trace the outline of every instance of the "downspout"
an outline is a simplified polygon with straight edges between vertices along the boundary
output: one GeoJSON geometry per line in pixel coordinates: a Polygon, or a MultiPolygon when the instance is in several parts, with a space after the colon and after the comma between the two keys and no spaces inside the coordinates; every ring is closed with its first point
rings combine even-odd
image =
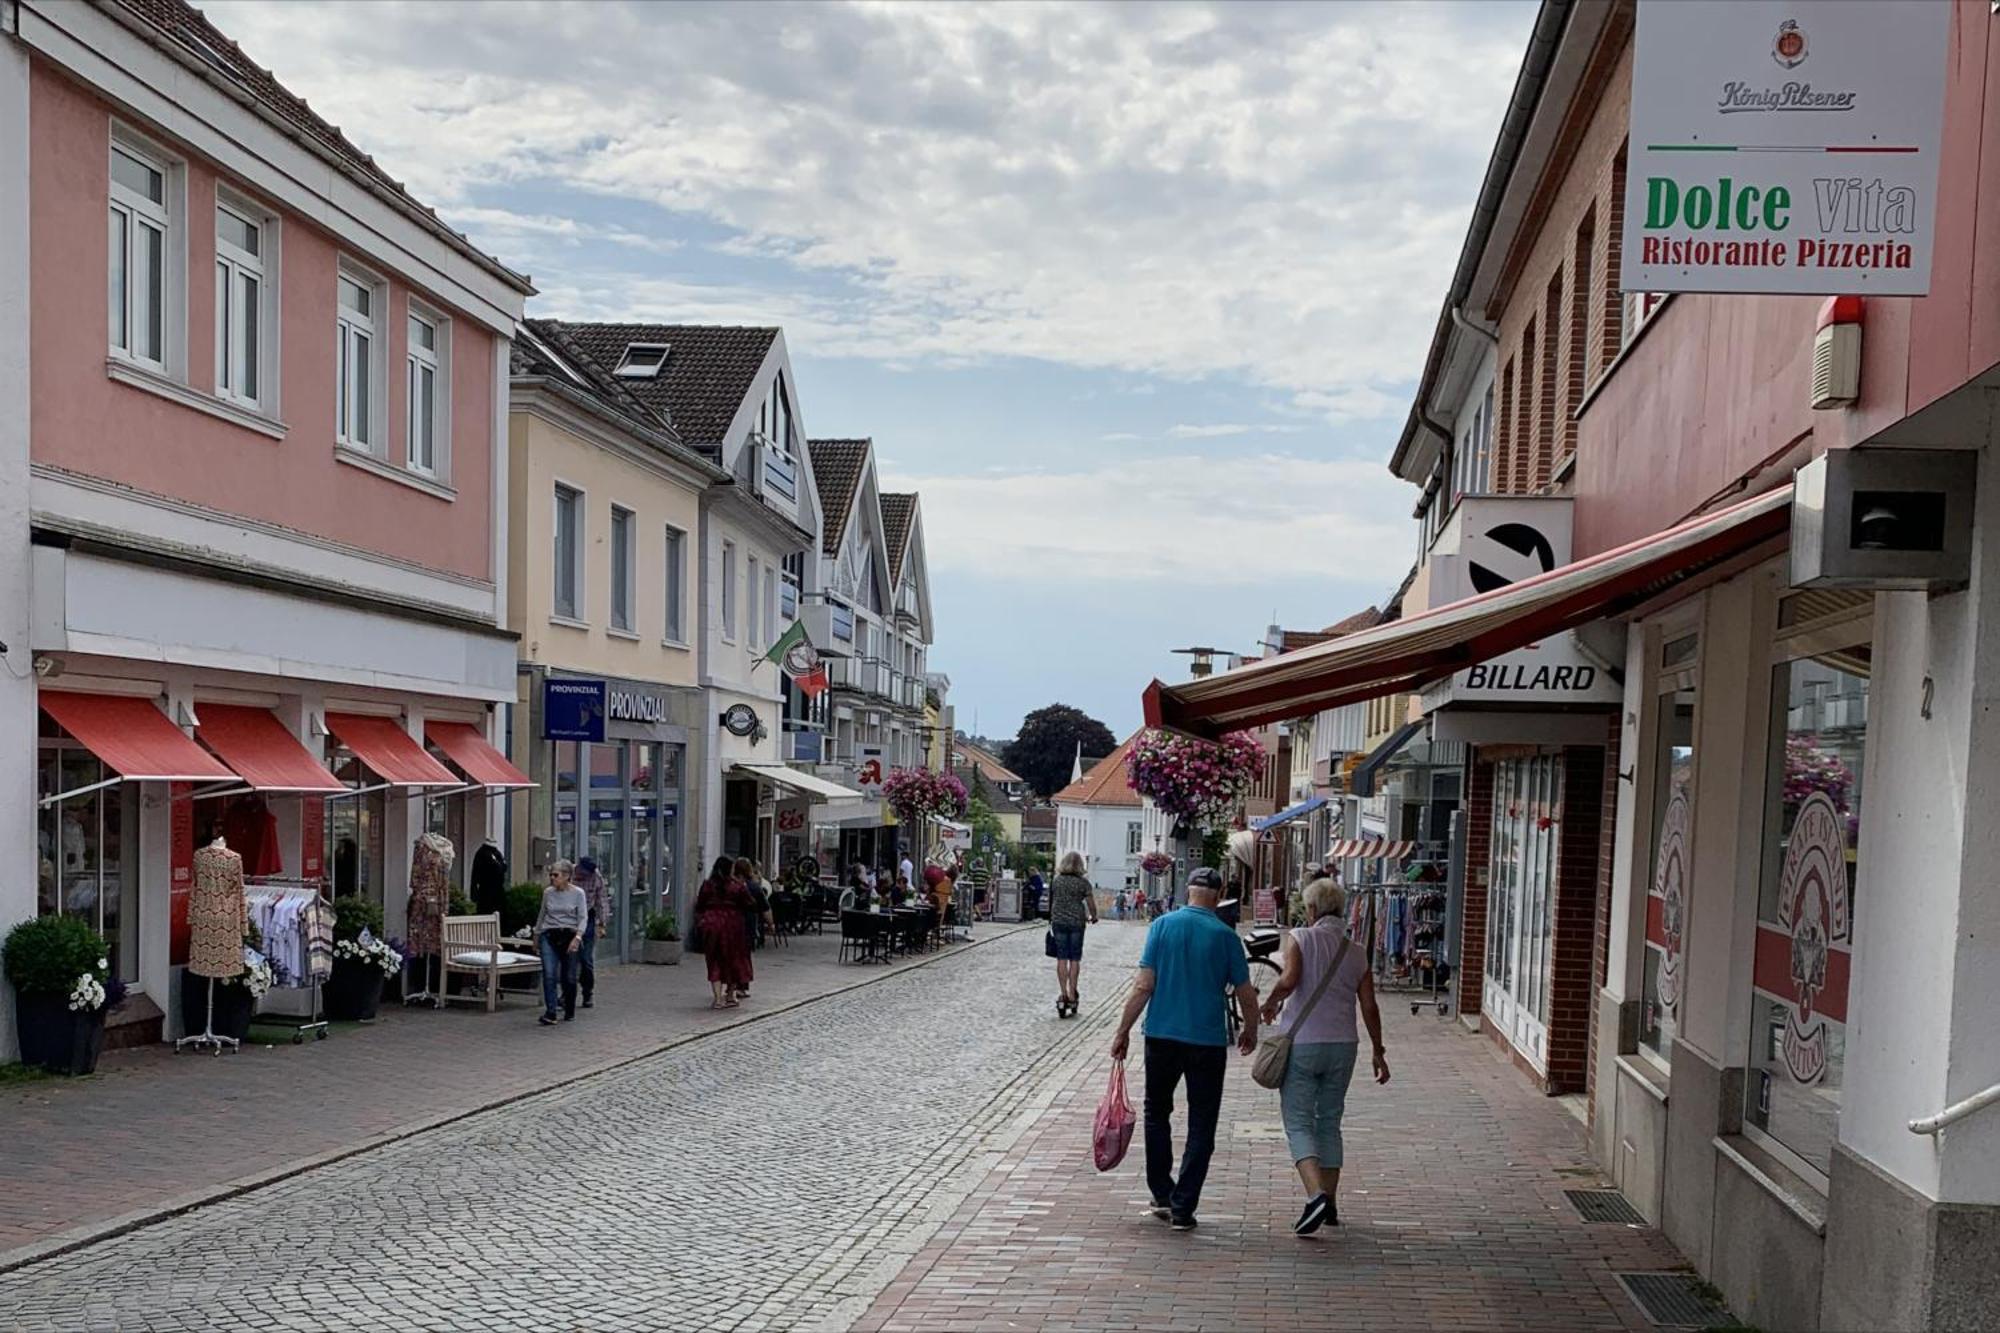
{"type": "Polygon", "coordinates": [[[1449,314],[1453,325],[1462,331],[1471,333],[1485,340],[1490,347],[1497,347],[1499,341],[1496,330],[1483,323],[1472,319],[1464,313],[1463,302],[1451,304],[1449,314]]]}

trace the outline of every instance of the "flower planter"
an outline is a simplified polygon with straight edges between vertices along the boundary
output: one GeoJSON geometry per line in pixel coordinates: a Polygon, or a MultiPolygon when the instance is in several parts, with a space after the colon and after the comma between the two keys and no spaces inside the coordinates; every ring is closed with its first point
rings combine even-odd
{"type": "Polygon", "coordinates": [[[356,959],[336,958],[322,989],[322,1001],[327,1019],[339,1021],[372,1021],[376,1019],[385,977],[380,967],[369,961],[356,959]]]}
{"type": "Polygon", "coordinates": [[[646,964],[659,965],[677,965],[682,959],[682,943],[678,940],[648,940],[641,941],[641,961],[646,964]]]}
{"type": "Polygon", "coordinates": [[[65,1074],[82,1075],[93,1072],[104,1045],[104,1010],[71,1011],[66,996],[44,993],[16,994],[17,1031],[22,1063],[65,1074]]]}
{"type": "MultiPolygon", "coordinates": [[[[239,1041],[246,1037],[257,1003],[246,987],[234,981],[215,980],[211,1029],[216,1035],[231,1037],[239,1041]]],[[[208,1018],[208,979],[183,968],[180,985],[182,1031],[190,1036],[201,1033],[208,1018]]]]}

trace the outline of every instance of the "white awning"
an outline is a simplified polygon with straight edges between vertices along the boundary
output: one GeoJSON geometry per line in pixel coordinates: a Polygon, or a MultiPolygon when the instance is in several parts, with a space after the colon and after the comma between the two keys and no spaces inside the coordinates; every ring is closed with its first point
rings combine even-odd
{"type": "Polygon", "coordinates": [[[738,763],[732,767],[732,773],[767,781],[819,801],[840,802],[861,801],[865,794],[785,764],[738,763]]]}

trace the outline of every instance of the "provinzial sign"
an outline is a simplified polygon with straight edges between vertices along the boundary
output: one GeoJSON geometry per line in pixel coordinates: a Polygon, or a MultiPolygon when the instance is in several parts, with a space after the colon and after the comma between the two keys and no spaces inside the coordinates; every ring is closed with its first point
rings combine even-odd
{"type": "Polygon", "coordinates": [[[569,679],[550,676],[543,681],[543,739],[600,743],[605,740],[606,700],[606,683],[602,680],[569,679]]]}
{"type": "Polygon", "coordinates": [[[1929,0],[1644,0],[1638,10],[1620,276],[1625,291],[1918,295],[1929,291],[1948,33],[1954,6],[1929,0]]]}

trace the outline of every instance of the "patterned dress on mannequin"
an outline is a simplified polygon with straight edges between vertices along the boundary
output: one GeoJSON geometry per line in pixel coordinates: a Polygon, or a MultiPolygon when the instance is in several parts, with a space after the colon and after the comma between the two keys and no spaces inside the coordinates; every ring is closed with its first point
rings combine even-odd
{"type": "Polygon", "coordinates": [[[218,978],[237,976],[244,971],[243,943],[248,924],[242,857],[219,839],[195,852],[193,860],[194,877],[188,903],[188,920],[190,933],[189,970],[199,976],[218,978]]]}
{"type": "Polygon", "coordinates": [[[435,833],[427,833],[418,838],[413,849],[407,933],[410,954],[420,957],[439,953],[442,920],[448,908],[449,896],[448,872],[455,858],[455,849],[449,840],[435,833]]]}

